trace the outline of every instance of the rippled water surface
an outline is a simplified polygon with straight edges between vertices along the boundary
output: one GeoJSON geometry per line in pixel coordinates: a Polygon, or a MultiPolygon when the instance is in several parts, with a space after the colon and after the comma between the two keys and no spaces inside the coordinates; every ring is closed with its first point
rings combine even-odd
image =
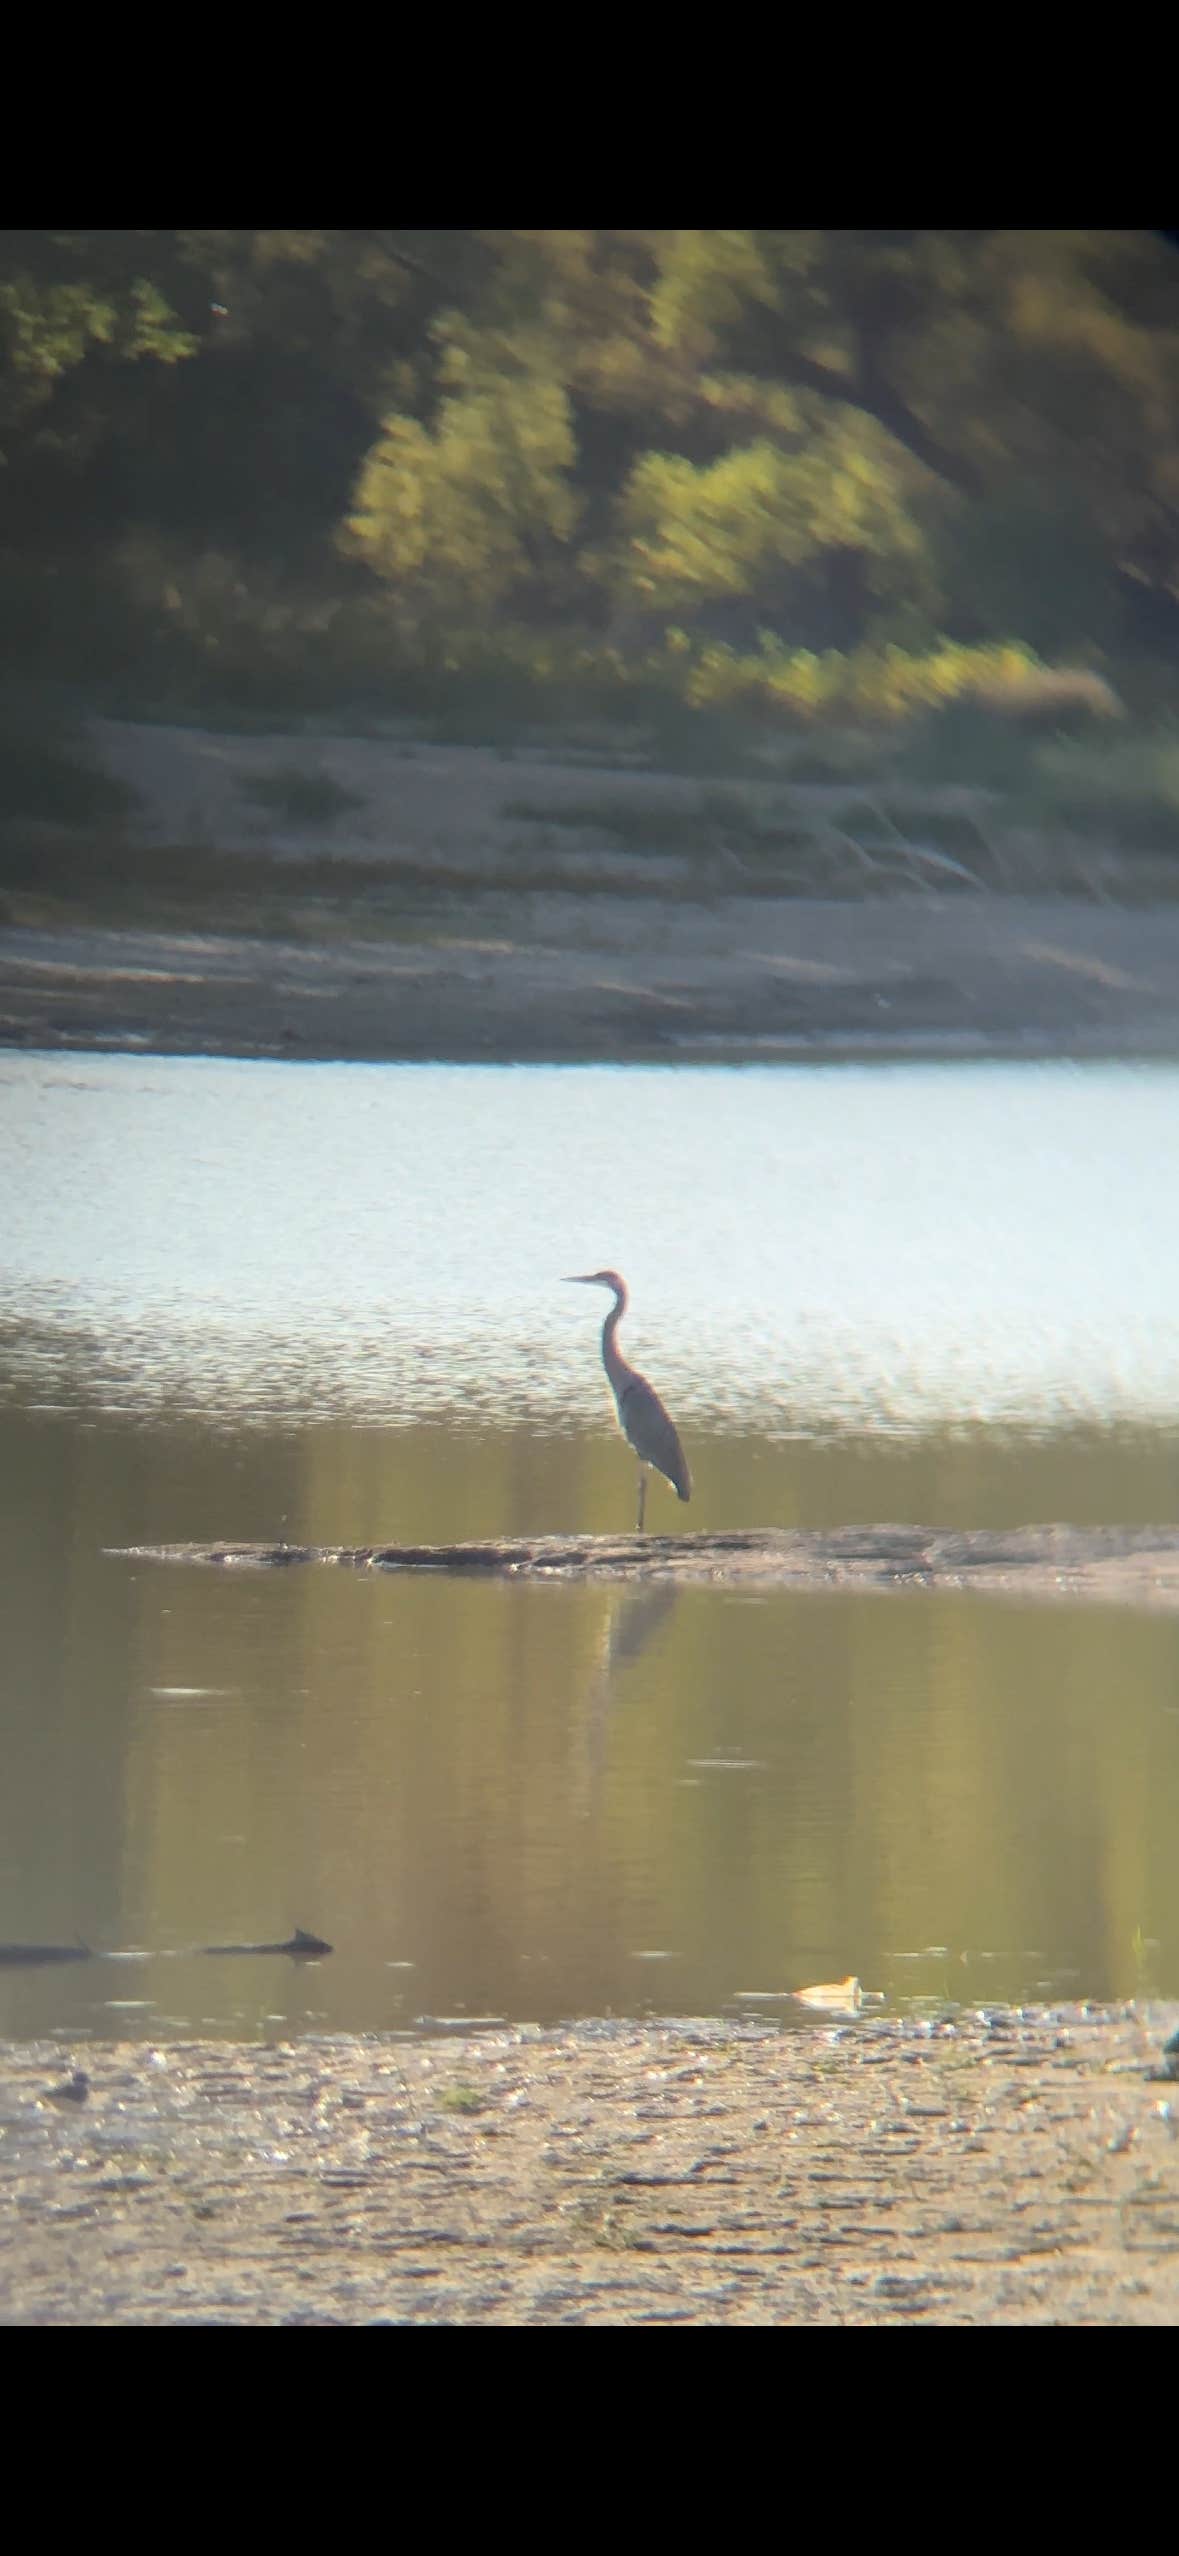
{"type": "Polygon", "coordinates": [[[477,1586],[295,1571],[249,1582],[108,1560],[108,1545],[213,1536],[352,1542],[630,1526],[634,1468],[613,1431],[597,1353],[601,1300],[559,1284],[566,1271],[615,1263],[633,1288],[625,1342],[676,1412],[696,1477],[690,1512],[656,1484],[647,1515],[653,1528],[919,1519],[937,1525],[1175,1517],[1179,1501],[1178,1074],[1172,1067],[1003,1065],[604,1069],[306,1066],[21,1055],[0,1058],[0,1474],[4,1599],[0,1938],[151,1956],[0,1970],[0,2031],[258,2031],[399,2024],[422,2014],[699,2010],[853,1973],[891,1999],[1179,1989],[1179,1626],[1122,1613],[1006,1607],[984,1601],[477,1586]],[[197,1953],[204,1943],[285,1938],[298,1923],[336,1946],[321,1965],[197,1953]]]}

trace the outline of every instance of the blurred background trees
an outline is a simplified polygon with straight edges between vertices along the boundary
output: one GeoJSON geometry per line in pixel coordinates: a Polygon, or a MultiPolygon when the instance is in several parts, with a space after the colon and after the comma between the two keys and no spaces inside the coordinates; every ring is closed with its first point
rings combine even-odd
{"type": "Polygon", "coordinates": [[[364,697],[395,707],[421,684],[517,682],[522,695],[625,706],[655,692],[702,705],[737,700],[783,717],[884,716],[1026,678],[1034,659],[1102,672],[1128,694],[1165,700],[1179,649],[1179,258],[1165,236],[1143,232],[521,231],[9,231],[0,238],[0,660],[8,672],[122,690],[129,700],[233,698],[294,708],[364,697]]]}

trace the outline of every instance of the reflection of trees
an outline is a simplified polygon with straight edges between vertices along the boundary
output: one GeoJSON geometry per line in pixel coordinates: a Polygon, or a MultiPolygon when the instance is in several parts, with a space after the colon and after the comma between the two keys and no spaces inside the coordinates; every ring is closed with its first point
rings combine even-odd
{"type": "MultiPolygon", "coordinates": [[[[890,1954],[942,1943],[974,1957],[951,1976],[962,1992],[1019,1993],[1067,1962],[1093,1992],[1132,1993],[1135,1938],[1160,1938],[1159,1986],[1169,1991],[1179,1906],[1172,1841],[1179,1627],[1129,1610],[1031,1609],[950,1596],[740,1596],[660,1585],[604,1591],[317,1571],[246,1575],[140,1572],[103,1558],[103,1545],[213,1534],[350,1542],[525,1532],[538,1513],[611,1516],[619,1458],[614,1440],[344,1428],[216,1435],[205,1422],[87,1427],[0,1408],[0,1471],[8,1753],[0,1816],[4,1937],[171,1944],[317,1928],[341,1948],[316,1994],[359,2001],[335,2022],[387,2023],[401,1978],[388,1962],[413,1957],[412,1993],[440,2010],[461,1993],[490,2004],[531,1994],[513,1965],[523,1946],[545,2011],[596,2011],[634,1982],[624,1963],[636,1943],[693,1947],[692,1996],[859,1972],[882,1986],[890,1954]],[[689,1760],[734,1753],[766,1771],[681,1784],[689,1760]],[[160,1698],[182,1688],[206,1690],[189,1705],[160,1698]]],[[[709,1482],[720,1513],[927,1518],[1164,1515],[1174,1503],[1171,1439],[1079,1432],[1037,1445],[977,1437],[755,1449],[741,1436],[709,1438],[709,1482]]],[[[894,1989],[943,1984],[908,1966],[894,1989]]]]}

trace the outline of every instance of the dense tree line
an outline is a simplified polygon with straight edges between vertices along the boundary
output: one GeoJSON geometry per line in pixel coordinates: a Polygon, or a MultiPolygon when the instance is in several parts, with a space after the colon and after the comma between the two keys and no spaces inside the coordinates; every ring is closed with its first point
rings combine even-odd
{"type": "Polygon", "coordinates": [[[289,676],[311,649],[337,676],[511,654],[541,667],[577,646],[589,665],[745,666],[800,663],[855,651],[911,657],[1004,644],[1095,665],[1172,655],[1179,640],[1179,257],[1164,236],[1144,232],[536,231],[14,231],[0,234],[0,637],[6,662],[76,670],[217,656],[229,675],[266,663],[289,676]]]}

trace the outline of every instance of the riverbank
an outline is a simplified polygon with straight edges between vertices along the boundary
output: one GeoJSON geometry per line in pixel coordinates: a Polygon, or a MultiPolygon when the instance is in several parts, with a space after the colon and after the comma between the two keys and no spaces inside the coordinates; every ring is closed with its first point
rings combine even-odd
{"type": "Polygon", "coordinates": [[[1179,2308],[1179,2061],[1161,2055],[1179,2009],[1074,2007],[948,2012],[942,2020],[853,2016],[782,2030],[758,2021],[611,2022],[551,2030],[503,2026],[266,2047],[44,2043],[0,2046],[0,2311],[6,2324],[983,2324],[1174,2324],[1179,2308]]]}
{"type": "Polygon", "coordinates": [[[1179,911],[1166,862],[1117,863],[1103,850],[996,831],[986,792],[959,786],[913,793],[906,835],[864,787],[753,781],[721,793],[679,775],[468,746],[428,747],[375,739],[247,737],[101,720],[91,726],[105,778],[128,793],[129,811],[117,833],[24,832],[10,849],[0,910],[0,1044],[265,1057],[485,1061],[919,1054],[1179,1053],[1179,911]]]}
{"type": "Polygon", "coordinates": [[[992,900],[897,900],[880,906],[760,905],[752,915],[736,899],[706,912],[666,913],[621,898],[596,905],[592,927],[570,912],[541,919],[536,938],[296,942],[259,936],[76,927],[0,929],[0,1046],[275,1058],[462,1061],[699,1060],[739,1056],[1161,1054],[1179,1053],[1179,908],[1146,913],[992,900]]]}

